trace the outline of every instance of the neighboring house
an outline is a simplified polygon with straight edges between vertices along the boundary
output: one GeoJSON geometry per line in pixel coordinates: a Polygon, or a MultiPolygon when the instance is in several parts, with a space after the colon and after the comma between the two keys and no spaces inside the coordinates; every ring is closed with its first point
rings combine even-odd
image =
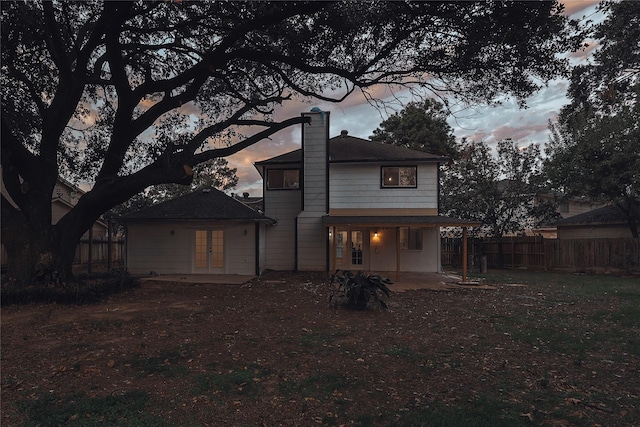
{"type": "MultiPolygon", "coordinates": [[[[558,205],[557,213],[564,219],[585,213],[604,206],[601,204],[595,204],[585,197],[579,197],[563,198],[561,194],[541,193],[536,196],[536,203],[552,203],[558,205]]],[[[557,229],[555,223],[550,223],[537,226],[527,230],[526,235],[540,235],[546,238],[557,238],[557,229]]]]}
{"type": "MultiPolygon", "coordinates": [[[[537,193],[533,198],[532,203],[534,207],[540,207],[544,205],[557,206],[556,211],[557,215],[561,218],[566,218],[580,214],[604,206],[601,204],[595,205],[585,197],[572,197],[568,198],[560,193],[544,192],[546,193],[537,193]]],[[[539,224],[539,219],[527,213],[526,207],[522,206],[518,216],[521,218],[522,231],[503,235],[508,237],[525,235],[528,236],[542,236],[545,238],[557,238],[557,232],[555,224],[555,220],[547,223],[539,224]]],[[[498,190],[504,192],[508,185],[514,182],[504,179],[498,182],[498,190]]]]}
{"type": "MultiPolygon", "coordinates": [[[[613,205],[610,205],[560,220],[556,223],[558,239],[628,238],[633,237],[625,215],[622,210],[613,205]]],[[[640,223],[640,217],[637,222],[640,223]]]]}
{"type": "Polygon", "coordinates": [[[302,113],[311,119],[311,123],[302,125],[302,148],[255,164],[263,179],[262,206],[259,199],[229,197],[218,191],[193,193],[123,217],[127,225],[127,267],[131,273],[218,273],[257,274],[266,269],[277,270],[332,271],[338,268],[382,272],[440,272],[440,226],[474,226],[478,223],[439,216],[439,165],[449,158],[349,136],[345,130],[340,136],[329,139],[329,112],[302,113]]]}
{"type": "Polygon", "coordinates": [[[127,231],[126,266],[131,274],[187,274],[192,273],[215,274],[259,274],[262,269],[260,254],[264,252],[264,228],[274,223],[272,219],[216,189],[205,189],[170,200],[124,216],[118,220],[125,223],[127,231]]]}
{"type": "Polygon", "coordinates": [[[387,271],[441,272],[439,227],[479,225],[472,222],[439,216],[439,165],[450,160],[444,157],[387,144],[383,144],[350,136],[343,130],[340,136],[329,139],[328,133],[330,116],[328,112],[302,113],[311,119],[311,123],[302,125],[302,148],[255,164],[263,179],[264,209],[266,215],[275,219],[277,224],[266,229],[265,268],[279,270],[302,270],[331,271],[338,269],[387,271]]]}
{"type": "MultiPolygon", "coordinates": [[[[58,177],[52,196],[52,224],[56,224],[61,218],[73,208],[79,199],[85,192],[78,187],[67,181],[58,177]]],[[[94,223],[92,229],[83,235],[83,239],[89,239],[90,232],[94,238],[101,238],[107,236],[107,223],[100,219],[94,223]]],[[[0,188],[2,195],[15,207],[17,206],[8,193],[3,182],[0,188]]],[[[7,255],[3,245],[0,254],[0,263],[4,266],[7,255]]]]}

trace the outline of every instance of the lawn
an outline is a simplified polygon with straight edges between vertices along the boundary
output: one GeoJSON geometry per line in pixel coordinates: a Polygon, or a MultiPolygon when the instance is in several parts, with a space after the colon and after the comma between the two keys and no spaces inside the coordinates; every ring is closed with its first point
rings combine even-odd
{"type": "Polygon", "coordinates": [[[2,426],[106,426],[290,426],[328,425],[383,426],[639,426],[640,414],[640,278],[579,275],[516,270],[474,276],[495,286],[496,290],[462,289],[441,292],[423,290],[391,293],[390,310],[353,311],[329,306],[330,281],[324,274],[267,274],[242,286],[149,282],[93,305],[12,305],[2,309],[2,426]]]}

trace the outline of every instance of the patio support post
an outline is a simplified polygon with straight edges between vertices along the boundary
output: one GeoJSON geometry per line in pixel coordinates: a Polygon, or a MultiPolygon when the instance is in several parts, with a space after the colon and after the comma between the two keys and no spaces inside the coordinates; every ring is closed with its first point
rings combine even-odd
{"type": "Polygon", "coordinates": [[[463,249],[462,270],[462,281],[463,283],[467,282],[467,260],[468,256],[467,243],[467,227],[463,227],[463,249]]]}
{"type": "Polygon", "coordinates": [[[395,280],[397,281],[399,280],[400,272],[400,227],[396,227],[396,275],[395,280]]]}

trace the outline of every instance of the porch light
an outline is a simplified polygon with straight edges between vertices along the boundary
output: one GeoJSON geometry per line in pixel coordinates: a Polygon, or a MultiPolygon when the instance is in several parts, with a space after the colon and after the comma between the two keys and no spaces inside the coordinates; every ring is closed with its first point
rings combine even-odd
{"type": "Polygon", "coordinates": [[[374,238],[376,238],[377,240],[378,236],[378,231],[374,231],[374,238]]]}

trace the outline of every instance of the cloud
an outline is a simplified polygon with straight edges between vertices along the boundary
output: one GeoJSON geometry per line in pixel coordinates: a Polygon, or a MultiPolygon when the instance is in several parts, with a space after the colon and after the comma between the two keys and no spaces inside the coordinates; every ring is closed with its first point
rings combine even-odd
{"type": "Polygon", "coordinates": [[[561,3],[563,3],[565,7],[565,15],[569,15],[569,16],[578,14],[578,13],[586,11],[590,8],[599,4],[602,0],[562,0],[561,3]]]}

